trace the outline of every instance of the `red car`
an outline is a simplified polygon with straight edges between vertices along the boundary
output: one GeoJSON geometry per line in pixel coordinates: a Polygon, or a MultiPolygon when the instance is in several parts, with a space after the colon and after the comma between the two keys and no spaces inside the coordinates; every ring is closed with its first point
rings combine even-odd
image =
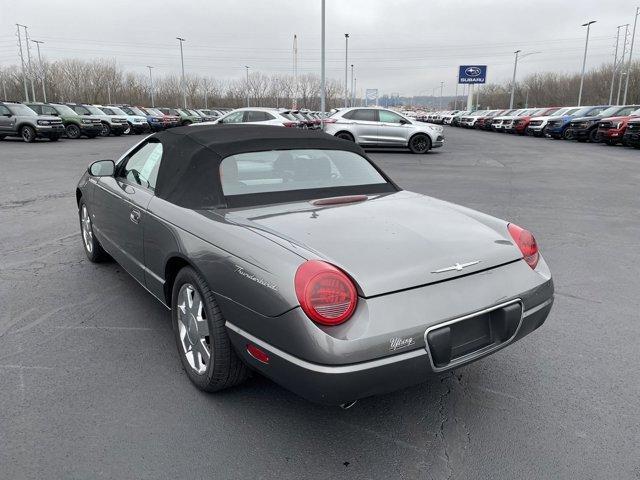
{"type": "Polygon", "coordinates": [[[627,116],[610,117],[601,119],[598,124],[597,135],[596,137],[598,141],[605,143],[608,145],[615,145],[618,143],[622,142],[627,126],[629,120],[640,116],[640,108],[632,112],[627,116]]]}
{"type": "Polygon", "coordinates": [[[531,118],[541,116],[547,116],[552,115],[561,108],[559,107],[548,107],[536,110],[532,110],[525,115],[518,117],[514,120],[512,128],[506,130],[510,133],[516,133],[520,135],[524,135],[529,124],[531,120],[531,118]]]}

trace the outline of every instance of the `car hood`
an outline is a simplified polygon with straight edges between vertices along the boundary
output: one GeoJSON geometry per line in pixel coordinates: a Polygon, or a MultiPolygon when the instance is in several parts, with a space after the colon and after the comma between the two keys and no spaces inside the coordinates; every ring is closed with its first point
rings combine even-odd
{"type": "Polygon", "coordinates": [[[563,117],[545,116],[538,116],[534,117],[531,117],[530,120],[548,120],[556,118],[561,118],[563,117]]]}
{"type": "Polygon", "coordinates": [[[637,116],[613,116],[615,117],[611,117],[601,118],[600,121],[613,121],[628,120],[632,118],[637,118],[637,116]]]}
{"type": "Polygon", "coordinates": [[[586,117],[577,117],[571,118],[571,122],[580,122],[591,121],[600,120],[604,117],[598,116],[588,116],[586,117]]]}
{"type": "Polygon", "coordinates": [[[506,222],[445,202],[413,192],[402,191],[397,193],[370,197],[366,202],[318,207],[308,202],[270,206],[226,213],[225,218],[228,222],[241,225],[272,238],[306,258],[322,258],[346,271],[359,285],[361,294],[368,297],[428,284],[483,270],[517,260],[523,256],[508,236],[506,222]],[[465,268],[456,270],[455,264],[470,264],[465,268]]]}

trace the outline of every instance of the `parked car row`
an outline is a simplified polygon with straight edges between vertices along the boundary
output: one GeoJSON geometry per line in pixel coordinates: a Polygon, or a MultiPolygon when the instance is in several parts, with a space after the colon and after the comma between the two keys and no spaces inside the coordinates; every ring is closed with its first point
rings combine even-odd
{"type": "Polygon", "coordinates": [[[6,137],[21,137],[25,142],[30,143],[42,138],[56,141],[63,137],[77,139],[82,137],[93,138],[100,136],[138,134],[160,131],[169,128],[197,123],[213,121],[227,114],[230,109],[215,109],[151,108],[126,105],[101,105],[84,103],[28,102],[0,101],[0,140],[6,137]]]}
{"type": "Polygon", "coordinates": [[[640,105],[598,105],[596,106],[577,106],[464,111],[456,110],[452,111],[434,112],[424,116],[423,121],[475,129],[568,140],[576,140],[580,142],[605,143],[609,145],[621,144],[640,148],[640,105]]]}

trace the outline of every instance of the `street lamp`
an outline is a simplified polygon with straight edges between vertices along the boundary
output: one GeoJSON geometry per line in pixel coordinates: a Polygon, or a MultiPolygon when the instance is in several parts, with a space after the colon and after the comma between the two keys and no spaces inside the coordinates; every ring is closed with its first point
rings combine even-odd
{"type": "Polygon", "coordinates": [[[345,109],[348,105],[348,43],[349,35],[350,34],[346,33],[344,34],[345,38],[345,88],[344,105],[345,109]]]}
{"type": "Polygon", "coordinates": [[[585,46],[582,67],[580,84],[578,100],[577,105],[581,106],[582,95],[584,80],[587,53],[589,37],[590,30],[590,26],[597,21],[590,21],[580,26],[587,27],[585,46]]]}
{"type": "MultiPolygon", "coordinates": [[[[326,98],[325,75],[325,0],[321,0],[321,69],[320,102],[320,108],[322,113],[324,113],[326,109],[326,98]]],[[[324,128],[324,121],[322,125],[324,128]]]]}
{"type": "Polygon", "coordinates": [[[351,99],[350,104],[353,108],[354,104],[354,66],[355,65],[351,64],[351,93],[350,97],[351,99]]]}
{"type": "Polygon", "coordinates": [[[625,80],[625,87],[622,105],[626,105],[628,88],[629,84],[629,80],[631,69],[631,64],[636,31],[637,21],[638,17],[640,14],[640,7],[637,6],[635,16],[632,36],[629,56],[627,70],[627,76],[625,80]]]}
{"type": "Polygon", "coordinates": [[[245,64],[246,74],[246,99],[247,107],[249,107],[249,69],[250,67],[246,65],[245,64]]]}
{"type": "Polygon", "coordinates": [[[182,85],[183,101],[183,106],[186,110],[187,107],[186,88],[184,68],[183,47],[183,43],[185,39],[180,37],[176,37],[176,38],[179,42],[180,48],[181,62],[182,72],[181,81],[182,85]]]}
{"type": "Polygon", "coordinates": [[[440,94],[439,105],[439,109],[442,110],[442,105],[443,87],[444,83],[442,80],[440,83],[440,94]]]}
{"type": "Polygon", "coordinates": [[[40,49],[40,44],[45,43],[42,41],[34,40],[30,40],[37,45],[37,50],[39,63],[40,67],[41,77],[41,81],[43,94],[43,98],[45,103],[47,102],[46,90],[45,85],[45,73],[44,66],[42,62],[41,54],[40,49]]]}
{"type": "Polygon", "coordinates": [[[515,54],[515,58],[513,74],[510,100],[510,104],[509,109],[513,109],[514,100],[516,84],[516,75],[518,60],[526,57],[532,55],[541,53],[537,51],[535,52],[531,52],[521,55],[520,56],[521,50],[518,50],[514,52],[515,54]]]}
{"type": "Polygon", "coordinates": [[[151,103],[152,108],[155,107],[154,96],[154,92],[152,74],[152,70],[153,66],[148,66],[146,67],[150,70],[149,71],[150,91],[151,103]]]}

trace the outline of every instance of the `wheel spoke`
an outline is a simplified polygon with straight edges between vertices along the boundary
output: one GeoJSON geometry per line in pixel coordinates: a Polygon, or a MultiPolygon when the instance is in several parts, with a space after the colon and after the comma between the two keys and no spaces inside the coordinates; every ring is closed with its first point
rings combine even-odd
{"type": "Polygon", "coordinates": [[[208,323],[204,311],[204,306],[201,300],[198,305],[197,313],[195,316],[197,323],[198,331],[201,337],[208,336],[209,332],[208,323]]]}
{"type": "Polygon", "coordinates": [[[205,342],[204,338],[201,338],[198,343],[194,346],[200,354],[200,358],[205,366],[209,365],[211,355],[208,347],[205,342]]]}

